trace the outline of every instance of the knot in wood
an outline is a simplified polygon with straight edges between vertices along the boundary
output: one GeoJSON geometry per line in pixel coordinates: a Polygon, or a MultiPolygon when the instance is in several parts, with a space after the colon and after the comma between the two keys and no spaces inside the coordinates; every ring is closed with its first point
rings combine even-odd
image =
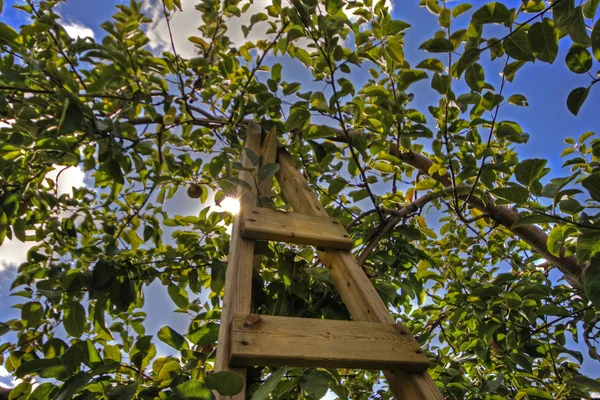
{"type": "Polygon", "coordinates": [[[261,320],[261,317],[258,315],[252,314],[247,317],[243,325],[245,329],[246,328],[252,328],[256,326],[261,320]]]}

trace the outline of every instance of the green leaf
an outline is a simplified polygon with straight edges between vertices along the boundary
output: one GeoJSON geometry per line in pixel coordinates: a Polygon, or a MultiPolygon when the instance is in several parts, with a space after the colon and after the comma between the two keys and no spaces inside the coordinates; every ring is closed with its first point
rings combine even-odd
{"type": "Polygon", "coordinates": [[[44,315],[44,310],[42,304],[38,302],[29,302],[24,304],[21,310],[21,318],[25,327],[37,327],[40,323],[44,315]]]}
{"type": "Polygon", "coordinates": [[[319,91],[315,91],[311,96],[310,100],[310,104],[316,109],[326,111],[330,108],[325,97],[323,93],[319,91]]]}
{"type": "Polygon", "coordinates": [[[591,37],[592,47],[592,51],[594,56],[596,60],[600,62],[600,20],[598,21],[597,21],[593,29],[591,37]]]}
{"type": "Polygon", "coordinates": [[[559,33],[553,20],[549,18],[544,18],[542,22],[538,22],[532,25],[528,32],[528,37],[533,53],[537,59],[544,62],[553,63],[557,56],[558,52],[558,43],[559,33]]]}
{"type": "Polygon", "coordinates": [[[176,358],[168,356],[170,357],[160,357],[153,362],[152,367],[153,372],[155,373],[159,380],[170,380],[174,378],[181,370],[181,366],[179,361],[176,358]]]}
{"type": "Polygon", "coordinates": [[[392,38],[389,38],[386,46],[387,54],[395,61],[399,63],[403,63],[404,61],[404,53],[402,44],[398,41],[392,38]]]}
{"type": "Polygon", "coordinates": [[[585,48],[575,45],[570,48],[565,60],[567,67],[573,72],[579,74],[583,74],[588,72],[592,68],[593,62],[592,56],[589,51],[585,48]]]}
{"type": "Polygon", "coordinates": [[[74,395],[80,390],[88,384],[92,378],[90,374],[80,371],[75,375],[65,382],[65,383],[60,389],[54,398],[54,400],[71,400],[74,395]]]}
{"type": "Polygon", "coordinates": [[[565,241],[569,235],[567,230],[565,228],[569,229],[565,226],[556,225],[551,231],[548,236],[547,243],[548,251],[553,255],[557,257],[561,257],[561,251],[565,245],[565,241]]]}
{"type": "Polygon", "coordinates": [[[212,400],[213,398],[212,392],[201,382],[195,379],[191,379],[175,387],[173,394],[176,400],[212,400]]]}
{"type": "Polygon", "coordinates": [[[8,400],[23,400],[27,399],[29,394],[30,394],[32,387],[32,385],[28,382],[21,382],[15,387],[11,390],[9,396],[8,395],[8,400]]]}
{"type": "Polygon", "coordinates": [[[299,129],[303,128],[310,123],[310,117],[311,117],[310,113],[307,109],[299,108],[295,108],[291,113],[286,121],[286,131],[290,132],[299,129]]]}
{"type": "Polygon", "coordinates": [[[312,398],[316,399],[320,399],[325,396],[328,390],[329,384],[329,380],[327,376],[324,372],[320,371],[315,371],[307,375],[303,375],[300,380],[300,384],[301,388],[309,394],[312,398]]]}
{"type": "Polygon", "coordinates": [[[400,77],[400,83],[399,87],[403,90],[407,89],[410,85],[416,82],[427,78],[428,76],[426,72],[418,70],[402,70],[400,77]]]}
{"type": "Polygon", "coordinates": [[[134,398],[138,388],[138,384],[139,383],[135,382],[127,385],[120,384],[114,387],[112,387],[106,392],[106,396],[107,396],[109,400],[117,400],[132,399],[134,398]]]}
{"type": "Polygon", "coordinates": [[[171,298],[176,305],[180,308],[185,308],[189,305],[189,301],[187,292],[182,288],[176,285],[172,284],[168,286],[168,293],[171,298]]]}
{"type": "Polygon", "coordinates": [[[533,52],[532,48],[529,42],[528,34],[522,29],[513,32],[504,42],[504,49],[507,55],[508,55],[516,60],[525,61],[535,61],[535,56],[533,52]]]}
{"type": "Polygon", "coordinates": [[[259,387],[250,400],[266,400],[270,399],[269,394],[274,391],[277,386],[287,371],[287,368],[283,367],[272,373],[259,387]]]}
{"type": "Polygon", "coordinates": [[[238,374],[227,371],[221,371],[205,376],[205,382],[208,388],[212,390],[216,390],[219,394],[226,396],[232,396],[236,395],[242,391],[244,386],[244,379],[238,374]]]}
{"type": "Polygon", "coordinates": [[[515,398],[516,400],[520,400],[524,398],[526,396],[528,396],[536,398],[547,399],[551,400],[555,398],[549,393],[545,390],[540,389],[536,388],[523,388],[525,389],[520,389],[515,398]]]}
{"type": "Polygon", "coordinates": [[[447,94],[451,87],[452,77],[449,75],[442,75],[435,73],[432,79],[431,87],[435,90],[442,95],[447,94]]]}
{"type": "Polygon", "coordinates": [[[34,391],[30,394],[27,400],[49,400],[53,399],[54,395],[58,388],[51,383],[45,382],[36,387],[34,391]]]}
{"type": "Polygon", "coordinates": [[[515,95],[511,95],[508,99],[508,103],[513,104],[519,106],[528,106],[528,102],[526,97],[522,95],[518,94],[513,94],[515,95]]]}
{"type": "Polygon", "coordinates": [[[443,53],[453,51],[454,45],[448,39],[442,38],[433,38],[435,39],[430,39],[425,42],[418,48],[432,53],[443,53]]]}
{"type": "Polygon", "coordinates": [[[0,42],[13,42],[18,38],[19,34],[11,27],[2,22],[0,22],[0,42]]]}
{"type": "Polygon", "coordinates": [[[529,198],[529,192],[525,187],[515,185],[510,187],[496,188],[489,191],[493,196],[504,199],[512,203],[521,204],[526,204],[529,198]]]}
{"type": "Polygon", "coordinates": [[[515,176],[518,182],[528,187],[531,187],[533,183],[537,182],[541,177],[545,175],[545,168],[547,164],[547,160],[543,159],[529,159],[521,162],[515,166],[514,173],[515,171],[515,176]]]}
{"type": "Polygon", "coordinates": [[[594,230],[589,230],[583,229],[581,233],[577,240],[577,246],[576,250],[577,258],[580,264],[589,260],[592,256],[600,251],[600,231],[594,230]]]}
{"type": "Polygon", "coordinates": [[[219,325],[212,323],[208,323],[192,331],[185,335],[192,343],[203,346],[213,344],[217,340],[219,331],[219,325]]]}
{"type": "Polygon", "coordinates": [[[373,166],[373,168],[381,172],[384,172],[389,173],[394,171],[393,166],[386,162],[382,161],[377,161],[373,166]]]}
{"type": "Polygon", "coordinates": [[[334,131],[331,127],[323,125],[311,125],[308,130],[304,134],[304,139],[311,140],[323,138],[331,138],[336,136],[334,131]]]}
{"type": "Polygon", "coordinates": [[[568,31],[569,35],[574,42],[585,46],[589,46],[590,42],[590,38],[587,33],[587,29],[585,24],[582,7],[578,5],[571,13],[569,19],[568,27],[568,31]]]}
{"type": "Polygon", "coordinates": [[[452,15],[455,19],[456,18],[472,8],[472,5],[467,3],[458,4],[458,5],[452,9],[452,15]]]}
{"type": "Polygon", "coordinates": [[[416,68],[425,69],[440,73],[444,72],[444,67],[443,63],[439,60],[434,58],[429,58],[422,61],[418,64],[417,63],[416,68]]]}
{"type": "Polygon", "coordinates": [[[466,68],[465,80],[470,89],[476,92],[482,93],[481,92],[485,85],[485,72],[483,68],[478,62],[466,68]]]}
{"type": "Polygon", "coordinates": [[[158,338],[163,342],[177,350],[181,351],[188,348],[188,344],[184,337],[174,330],[168,326],[163,326],[158,332],[158,338]]]}
{"type": "Polygon", "coordinates": [[[124,184],[124,177],[120,166],[117,160],[114,159],[110,159],[106,164],[107,169],[111,177],[118,183],[122,185],[124,184]]]}
{"type": "Polygon", "coordinates": [[[598,380],[589,378],[585,376],[581,375],[573,377],[569,380],[570,384],[576,387],[577,386],[583,386],[588,388],[596,392],[600,392],[600,383],[598,380]]]}
{"type": "Polygon", "coordinates": [[[578,114],[588,95],[591,88],[579,87],[580,88],[573,89],[570,93],[567,99],[567,107],[574,115],[578,115],[578,114]]]}
{"type": "Polygon", "coordinates": [[[511,13],[507,7],[503,4],[498,2],[492,2],[482,7],[475,12],[472,17],[471,22],[475,24],[502,23],[509,22],[512,16],[511,13]]]}
{"type": "Polygon", "coordinates": [[[280,169],[280,165],[276,163],[269,163],[271,164],[267,164],[263,165],[259,168],[258,175],[259,180],[262,181],[266,180],[276,174],[280,169]]]}
{"type": "Polygon", "coordinates": [[[211,270],[211,278],[210,287],[213,292],[217,294],[220,293],[224,286],[226,273],[226,265],[219,260],[213,260],[210,270],[211,270]]]}
{"type": "Polygon", "coordinates": [[[3,243],[7,233],[9,227],[8,226],[8,217],[1,207],[0,208],[0,246],[3,243]]]}
{"type": "Polygon", "coordinates": [[[86,325],[86,313],[84,307],[80,303],[76,302],[70,302],[64,312],[64,327],[68,334],[74,337],[78,338],[84,333],[86,325]]]}
{"type": "Polygon", "coordinates": [[[600,0],[587,0],[582,7],[583,7],[583,13],[585,17],[589,19],[593,19],[600,3],[600,0]]]}
{"type": "Polygon", "coordinates": [[[517,123],[510,121],[502,121],[498,126],[495,133],[498,138],[506,139],[512,142],[519,143],[526,143],[530,137],[527,134],[523,133],[522,128],[517,123]]]}
{"type": "Polygon", "coordinates": [[[18,218],[13,225],[13,232],[16,238],[22,242],[24,242],[27,240],[26,233],[26,223],[24,219],[22,218],[18,218]]]}
{"type": "Polygon", "coordinates": [[[569,27],[570,20],[569,19],[574,9],[574,0],[564,0],[555,3],[552,9],[553,17],[557,27],[566,34],[569,27]]]}
{"type": "Polygon", "coordinates": [[[558,178],[551,179],[549,183],[542,188],[542,196],[549,198],[555,199],[555,198],[562,189],[565,186],[572,181],[577,177],[579,173],[576,173],[568,177],[558,178]]]}
{"type": "Polygon", "coordinates": [[[441,27],[446,28],[450,27],[451,19],[451,13],[449,9],[447,8],[442,8],[440,11],[438,19],[438,23],[441,27]]]}
{"type": "Polygon", "coordinates": [[[480,57],[480,50],[476,48],[471,48],[466,50],[461,56],[457,63],[457,66],[454,75],[458,78],[460,78],[463,72],[468,68],[474,64],[480,57]]]}
{"type": "Polygon", "coordinates": [[[586,177],[582,182],[583,187],[587,189],[590,194],[591,198],[595,200],[600,202],[600,172],[596,172],[586,177]]]}
{"type": "Polygon", "coordinates": [[[253,166],[258,166],[260,163],[260,158],[252,149],[245,147],[243,149],[245,155],[250,161],[253,166]]]}
{"type": "Polygon", "coordinates": [[[530,215],[521,216],[511,227],[511,229],[534,224],[553,223],[561,222],[560,220],[549,215],[539,214],[534,214],[530,215]]]}

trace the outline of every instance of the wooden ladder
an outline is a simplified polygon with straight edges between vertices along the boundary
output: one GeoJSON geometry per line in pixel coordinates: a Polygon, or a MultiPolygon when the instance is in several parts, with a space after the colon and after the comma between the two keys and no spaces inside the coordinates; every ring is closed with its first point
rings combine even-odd
{"type": "MultiPolygon", "coordinates": [[[[407,400],[432,399],[443,399],[439,389],[427,373],[428,362],[419,345],[405,326],[398,325],[352,253],[352,240],[339,221],[330,217],[297,168],[295,163],[285,149],[279,148],[275,129],[263,136],[261,126],[253,122],[248,126],[244,147],[260,156],[260,165],[279,162],[280,168],[276,176],[284,196],[291,205],[294,212],[287,212],[257,207],[257,198],[270,196],[273,181],[272,177],[256,185],[251,171],[241,170],[238,176],[253,188],[253,193],[238,187],[237,195],[241,208],[233,222],[215,370],[231,370],[246,378],[246,367],[258,365],[280,366],[376,369],[384,370],[384,374],[397,399],[407,400]],[[253,265],[261,260],[254,257],[255,240],[279,241],[316,246],[319,258],[331,274],[334,283],[354,321],[345,321],[283,317],[251,314],[251,290],[253,265]]],[[[245,168],[251,169],[253,165],[243,151],[241,162],[245,168]]],[[[233,399],[245,400],[246,387],[233,399]]],[[[216,396],[224,400],[230,396],[216,396]]]]}

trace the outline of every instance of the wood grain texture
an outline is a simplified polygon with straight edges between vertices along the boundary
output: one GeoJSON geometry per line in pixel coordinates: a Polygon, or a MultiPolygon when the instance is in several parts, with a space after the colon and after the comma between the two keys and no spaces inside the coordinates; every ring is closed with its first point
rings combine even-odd
{"type": "MultiPolygon", "coordinates": [[[[231,324],[235,313],[242,313],[249,314],[251,310],[251,294],[252,274],[254,259],[254,241],[243,239],[239,233],[242,213],[247,209],[256,206],[256,189],[251,171],[240,171],[239,178],[249,183],[253,190],[253,194],[239,187],[236,195],[240,202],[240,213],[234,218],[226,276],[217,351],[215,366],[215,371],[230,370],[243,376],[245,384],[246,368],[231,368],[229,364],[230,352],[231,324]]],[[[252,122],[247,128],[245,146],[256,154],[260,154],[261,126],[252,122]]],[[[241,393],[233,397],[216,395],[218,400],[232,399],[237,400],[244,400],[246,390],[245,385],[241,393]]],[[[249,169],[253,165],[242,151],[241,164],[249,169]]]]}
{"type": "Polygon", "coordinates": [[[233,320],[230,363],[233,365],[246,366],[260,365],[306,367],[378,369],[390,368],[405,371],[425,371],[429,364],[417,342],[394,324],[387,324],[363,322],[281,317],[262,315],[252,315],[236,314],[233,320]]]}
{"type": "MultiPolygon", "coordinates": [[[[354,320],[361,321],[387,323],[395,323],[389,311],[353,255],[346,251],[332,250],[318,252],[318,256],[330,272],[335,285],[354,320]]],[[[316,216],[327,216],[327,212],[309,186],[307,182],[298,170],[294,161],[284,148],[280,148],[278,152],[278,161],[281,167],[276,176],[286,199],[291,205],[294,211],[316,216]]],[[[431,378],[427,373],[406,373],[394,370],[385,370],[384,374],[390,387],[394,392],[397,400],[443,400],[441,393],[431,378]]]]}
{"type": "MultiPolygon", "coordinates": [[[[277,135],[277,131],[274,126],[265,136],[262,144],[260,153],[261,165],[276,163],[277,155],[277,150],[279,142],[277,135]]],[[[259,197],[260,199],[272,197],[273,177],[270,177],[259,183],[259,197]]]]}
{"type": "Polygon", "coordinates": [[[349,250],[353,247],[353,241],[337,219],[329,217],[315,217],[306,214],[282,211],[266,208],[257,207],[246,210],[242,216],[240,232],[243,238],[247,239],[275,241],[316,246],[322,248],[329,248],[349,250]]]}

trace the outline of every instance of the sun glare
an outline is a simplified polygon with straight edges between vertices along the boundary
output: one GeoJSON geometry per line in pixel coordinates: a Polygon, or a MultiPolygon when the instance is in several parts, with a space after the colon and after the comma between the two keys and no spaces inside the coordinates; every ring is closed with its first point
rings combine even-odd
{"type": "Polygon", "coordinates": [[[217,208],[220,212],[221,211],[227,212],[233,215],[237,215],[239,213],[240,209],[240,204],[239,199],[231,197],[225,197],[217,208]]]}

